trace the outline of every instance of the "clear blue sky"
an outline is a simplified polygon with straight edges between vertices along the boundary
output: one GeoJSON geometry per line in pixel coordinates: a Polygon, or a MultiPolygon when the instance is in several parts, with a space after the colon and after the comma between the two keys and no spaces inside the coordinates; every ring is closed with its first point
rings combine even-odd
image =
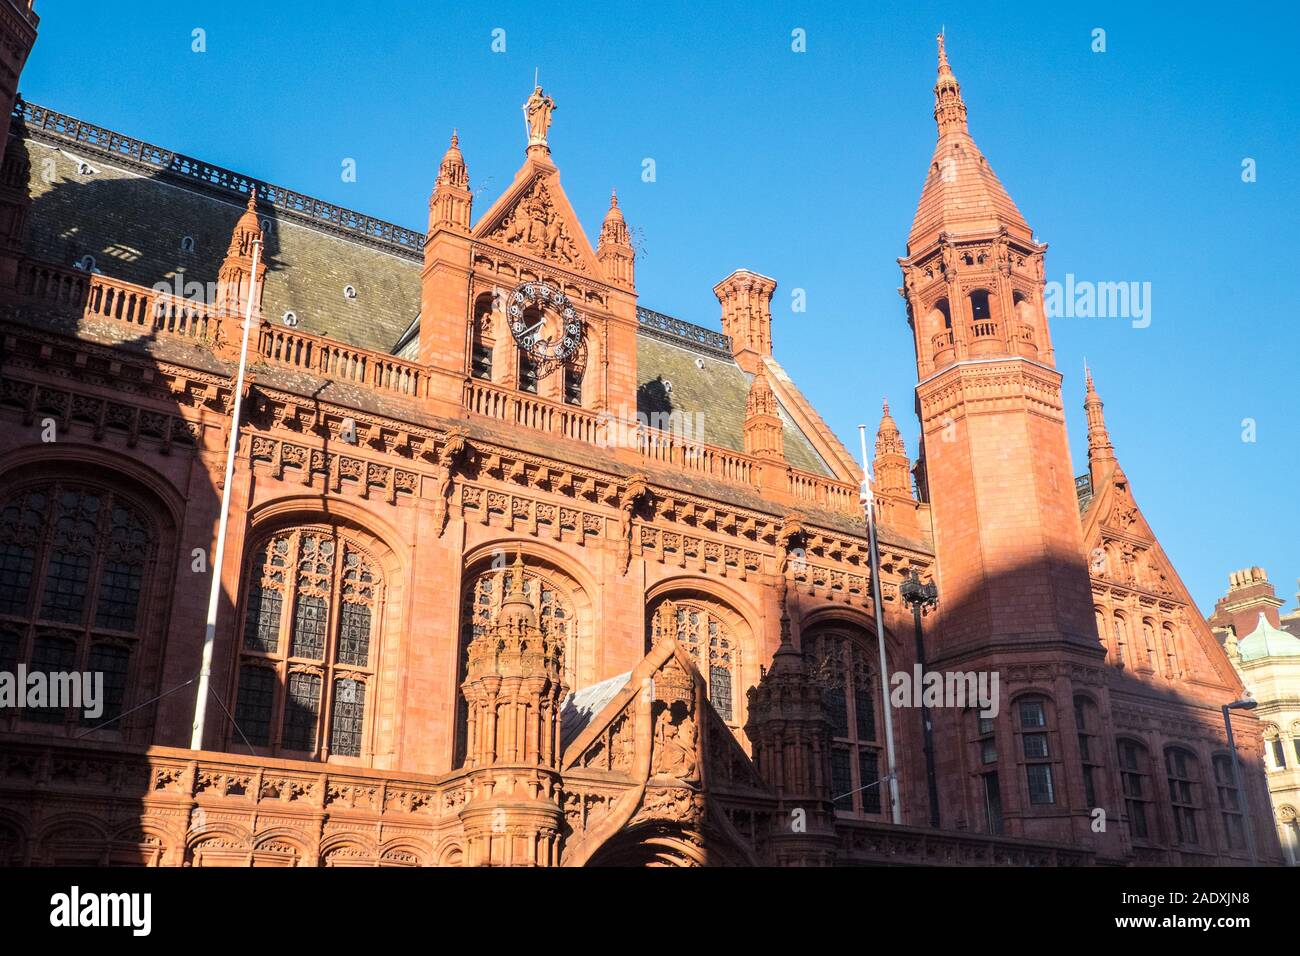
{"type": "Polygon", "coordinates": [[[976,140],[1049,251],[1048,278],[1152,282],[1152,323],[1142,330],[1121,319],[1057,319],[1053,326],[1058,366],[1064,370],[1075,472],[1085,470],[1081,368],[1086,354],[1104,401],[1115,446],[1143,509],[1203,611],[1225,588],[1229,570],[1263,565],[1292,607],[1300,573],[1297,416],[1297,161],[1300,157],[1295,48],[1300,36],[1295,8],[1181,4],[1172,13],[1112,5],[864,4],[735,5],[604,3],[566,13],[558,4],[328,3],[38,2],[42,31],[20,87],[32,101],[402,224],[423,229],[431,186],[452,126],[458,127],[480,213],[511,179],[524,154],[520,109],[536,68],[559,105],[550,139],[567,193],[594,239],[613,185],[645,242],[636,277],[642,304],[706,326],[719,324],[712,286],[737,266],[776,277],[776,355],[851,449],[860,420],[875,425],[881,396],[889,396],[912,454],[916,451],[915,368],[897,266],[933,146],[934,33],[943,25],[976,140]],[[793,288],[806,289],[808,312],[791,314],[793,288]],[[1240,181],[1244,157],[1257,160],[1258,182],[1240,181]],[[1090,51],[1094,27],[1106,29],[1107,53],[1090,51]],[[807,53],[790,51],[795,27],[807,30],[807,53]],[[506,54],[490,52],[493,29],[506,30],[506,54]],[[206,30],[207,53],[191,52],[193,28],[206,30]],[[357,160],[357,182],[340,181],[345,157],[357,160]],[[656,160],[657,182],[640,181],[645,157],[656,160]],[[1257,442],[1242,442],[1242,419],[1256,421],[1257,442]]]}

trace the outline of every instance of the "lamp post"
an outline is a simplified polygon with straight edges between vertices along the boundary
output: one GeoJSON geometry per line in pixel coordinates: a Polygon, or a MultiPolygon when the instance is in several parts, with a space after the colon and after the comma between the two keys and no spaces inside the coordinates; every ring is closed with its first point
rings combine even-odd
{"type": "MultiPolygon", "coordinates": [[[[932,582],[922,584],[914,568],[900,586],[900,596],[913,610],[916,658],[924,678],[926,664],[922,628],[923,611],[932,608],[937,604],[937,586],[932,582]]],[[[940,827],[939,802],[934,754],[932,726],[928,709],[922,696],[921,711],[931,827],[936,829],[940,827]]]]}
{"type": "Polygon", "coordinates": [[[1235,786],[1242,802],[1247,846],[1251,867],[1258,866],[1249,798],[1243,783],[1238,753],[1235,744],[1235,740],[1230,720],[1230,709],[1254,710],[1259,704],[1251,699],[1243,699],[1222,706],[1222,711],[1232,763],[1235,786]]]}

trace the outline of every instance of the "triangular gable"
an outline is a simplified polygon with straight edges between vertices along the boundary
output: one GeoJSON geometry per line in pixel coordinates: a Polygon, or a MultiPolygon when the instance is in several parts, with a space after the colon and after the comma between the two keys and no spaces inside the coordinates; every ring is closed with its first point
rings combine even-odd
{"type": "Polygon", "coordinates": [[[582,768],[625,774],[635,780],[679,781],[693,788],[713,788],[769,792],[754,765],[723,720],[708,701],[705,682],[688,653],[673,637],[660,641],[632,671],[621,688],[565,748],[561,764],[565,771],[582,768]]]}
{"type": "Polygon", "coordinates": [[[1155,594],[1162,600],[1182,605],[1194,645],[1183,652],[1195,654],[1203,666],[1189,669],[1202,674],[1214,673],[1225,691],[1240,693],[1244,690],[1239,678],[1196,608],[1195,603],[1137,504],[1125,473],[1117,466],[1094,490],[1094,496],[1084,516],[1083,536],[1091,577],[1098,582],[1136,588],[1155,594]]]}
{"type": "Polygon", "coordinates": [[[511,187],[499,197],[473,228],[472,237],[531,258],[552,263],[559,267],[604,280],[603,272],[578,217],[561,187],[558,170],[552,165],[529,156],[517,174],[511,187]]]}

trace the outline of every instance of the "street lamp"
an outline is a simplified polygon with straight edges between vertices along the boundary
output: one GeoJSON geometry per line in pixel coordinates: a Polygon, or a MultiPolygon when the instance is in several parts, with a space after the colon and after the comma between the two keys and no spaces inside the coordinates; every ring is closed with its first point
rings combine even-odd
{"type": "Polygon", "coordinates": [[[1242,801],[1248,852],[1251,867],[1258,866],[1249,800],[1249,796],[1243,785],[1238,753],[1235,744],[1235,740],[1230,720],[1230,709],[1254,710],[1258,705],[1257,701],[1250,699],[1242,699],[1222,706],[1222,711],[1232,763],[1235,785],[1242,801]]]}
{"type": "MultiPolygon", "coordinates": [[[[913,568],[900,586],[900,596],[913,610],[916,657],[923,676],[926,667],[922,629],[922,611],[935,607],[937,600],[937,586],[932,582],[922,583],[913,568]]],[[[936,829],[940,827],[939,806],[931,721],[922,695],[921,710],[931,827],[936,829]]]]}

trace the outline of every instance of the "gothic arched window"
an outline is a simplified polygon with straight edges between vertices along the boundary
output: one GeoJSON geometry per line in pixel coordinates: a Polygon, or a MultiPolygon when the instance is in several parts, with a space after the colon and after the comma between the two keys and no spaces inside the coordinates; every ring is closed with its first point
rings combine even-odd
{"type": "Polygon", "coordinates": [[[821,627],[804,634],[803,643],[811,672],[817,675],[821,684],[832,736],[831,765],[831,794],[835,807],[843,812],[878,816],[888,801],[881,795],[881,754],[878,712],[878,679],[867,648],[868,635],[852,627],[821,627]]]}
{"type": "Polygon", "coordinates": [[[1017,699],[1015,711],[1017,717],[1021,754],[1024,762],[1030,805],[1047,805],[1056,803],[1055,785],[1053,771],[1051,714],[1049,701],[1044,696],[1028,696],[1017,699]]]}
{"type": "Polygon", "coordinates": [[[268,753],[286,753],[324,759],[330,756],[361,757],[366,748],[366,707],[376,665],[376,623],[382,595],[382,579],[373,558],[336,529],[327,527],[304,527],[277,532],[256,549],[247,583],[234,714],[235,726],[229,733],[229,746],[236,748],[246,741],[268,753]]]}
{"type": "Polygon", "coordinates": [[[85,709],[50,707],[17,711],[16,720],[94,727],[120,716],[141,637],[145,583],[157,549],[156,531],[137,504],[109,489],[73,482],[57,482],[12,492],[0,505],[0,669],[11,669],[24,662],[30,671],[103,673],[103,709],[96,718],[85,717],[85,709]]]}
{"type": "Polygon", "coordinates": [[[484,292],[475,299],[471,336],[471,374],[474,378],[491,381],[493,376],[494,343],[492,326],[493,312],[493,292],[484,292]]]}
{"type": "Polygon", "coordinates": [[[1086,801],[1089,808],[1099,807],[1098,796],[1098,783],[1104,778],[1100,740],[1099,736],[1100,724],[1097,707],[1090,698],[1081,695],[1074,697],[1074,703],[1079,750],[1086,801]]]}
{"type": "MultiPolygon", "coordinates": [[[[710,702],[725,722],[734,729],[740,725],[739,693],[740,661],[739,639],[719,608],[703,601],[670,598],[676,640],[687,651],[705,679],[710,702]]],[[[664,615],[656,610],[649,615],[648,651],[658,639],[664,615]]]]}

